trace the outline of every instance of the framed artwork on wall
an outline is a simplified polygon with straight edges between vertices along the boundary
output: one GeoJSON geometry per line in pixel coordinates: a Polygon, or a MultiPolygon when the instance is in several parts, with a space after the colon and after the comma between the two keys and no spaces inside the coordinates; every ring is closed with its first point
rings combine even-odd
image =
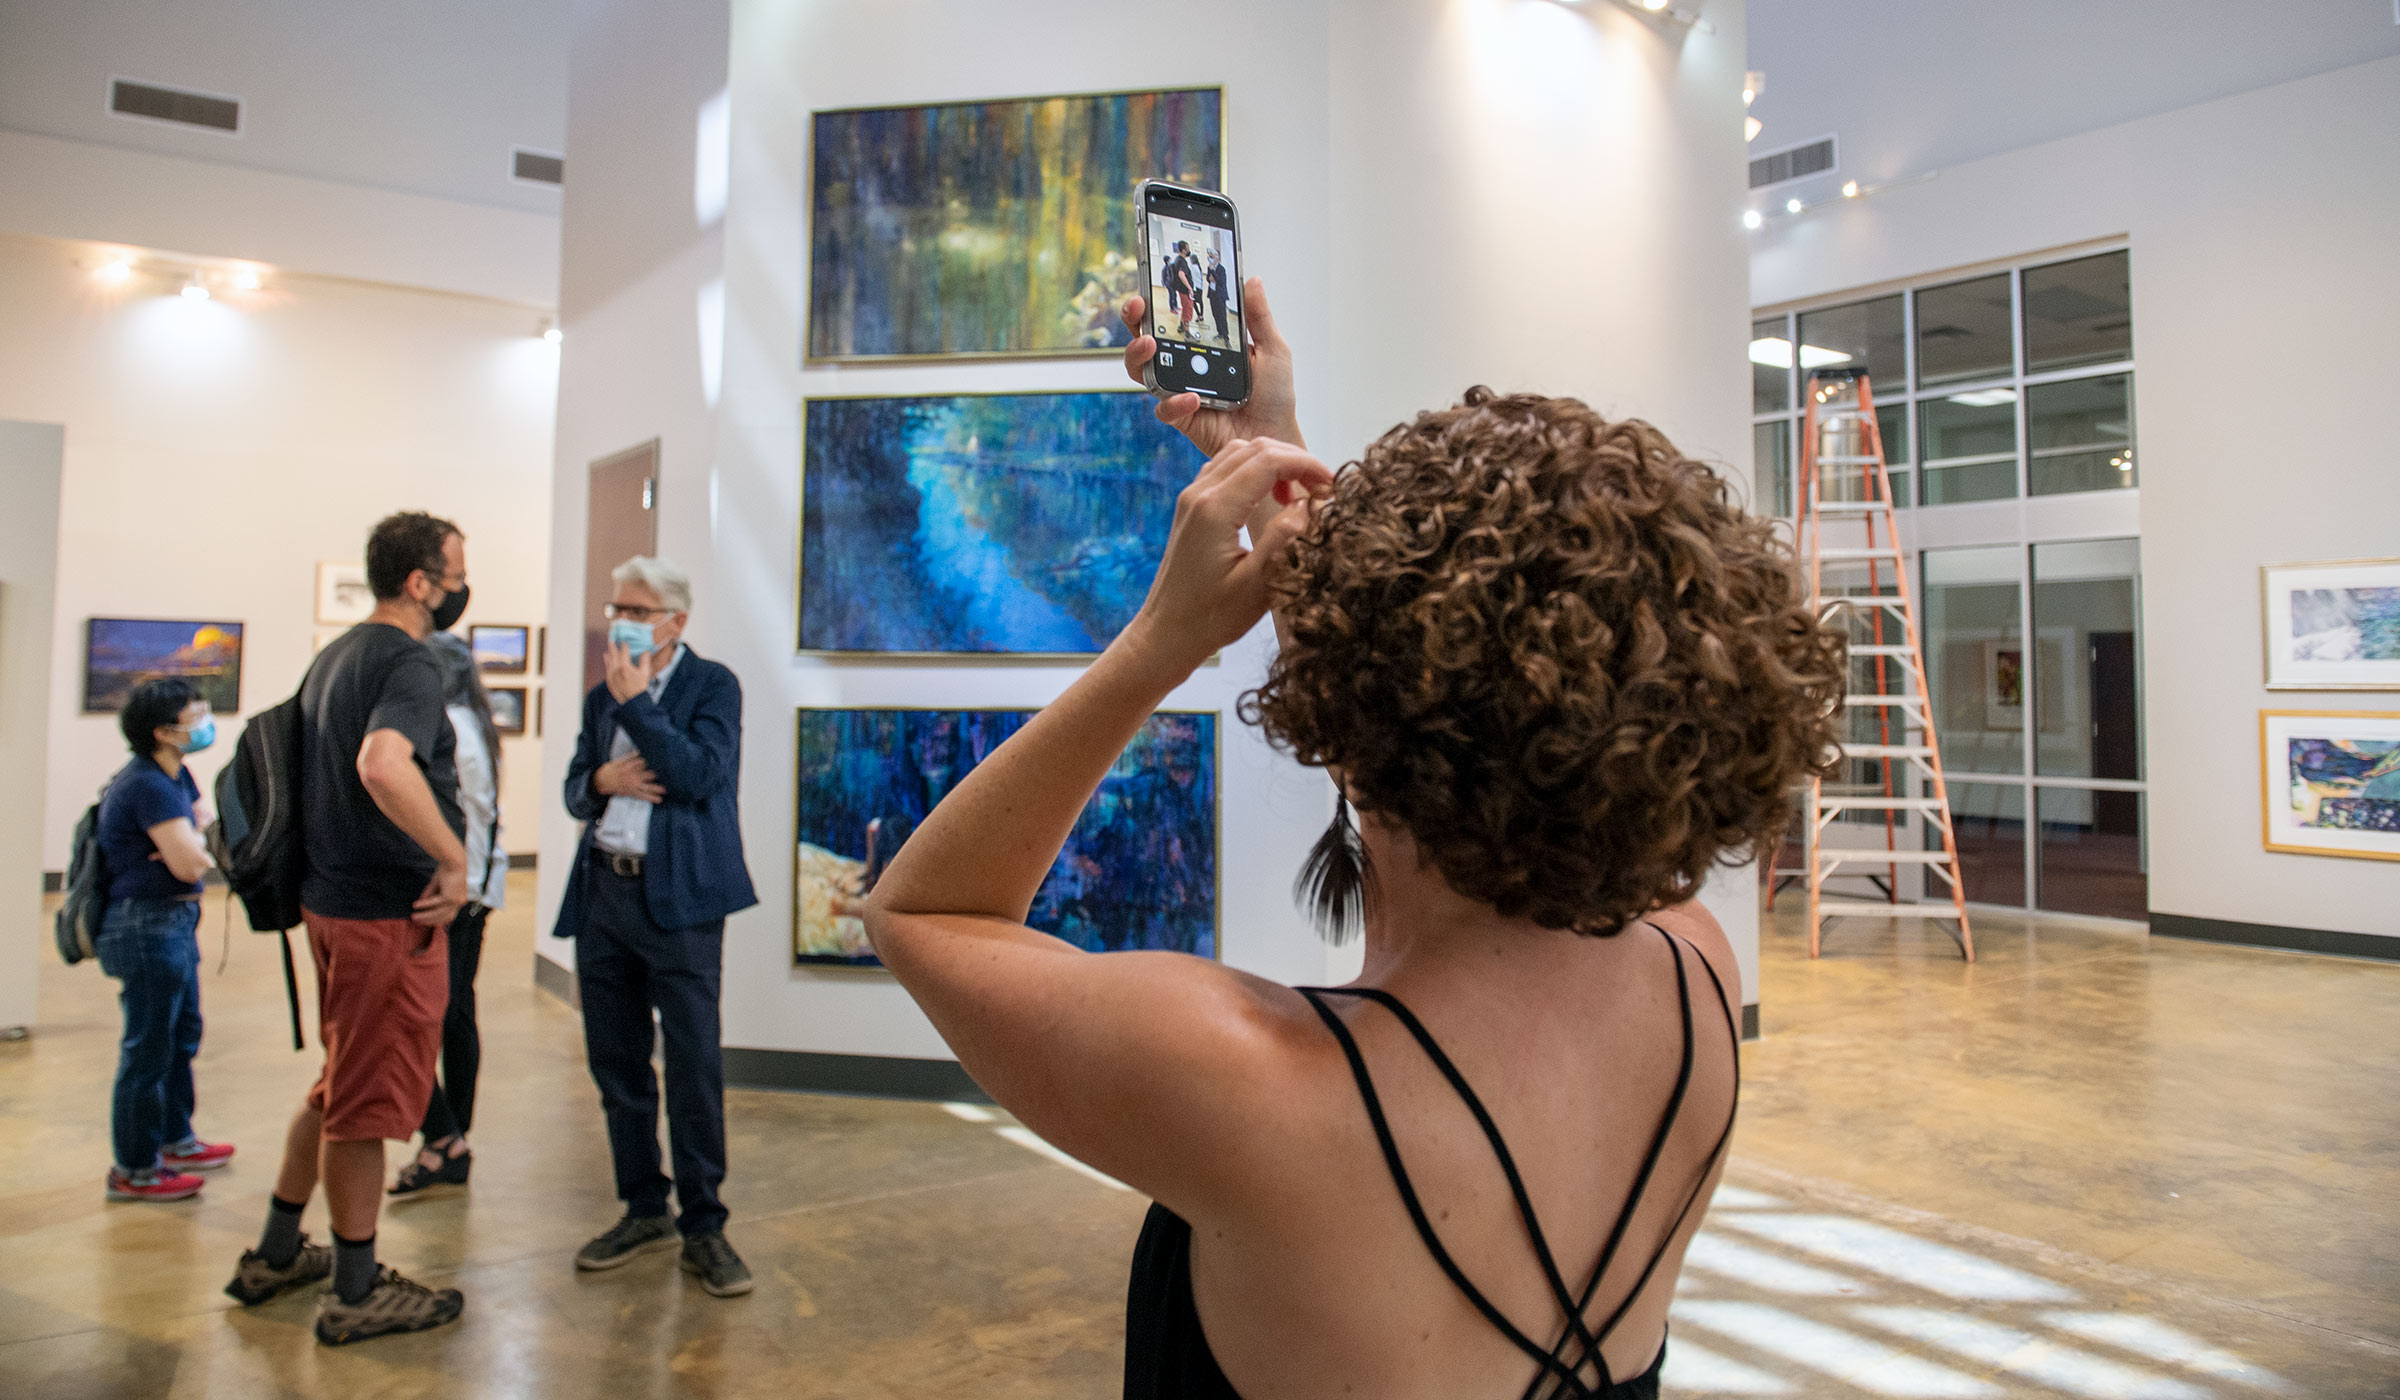
{"type": "Polygon", "coordinates": [[[1171,525],[1177,496],[1204,463],[1196,447],[1154,418],[1150,396],[1130,391],[808,399],[804,404],[798,650],[815,653],[1080,655],[1100,652],[1133,617],[1146,596],[1171,525]]]}
{"type": "Polygon", "coordinates": [[[374,599],[363,563],[320,562],[317,566],[317,583],[315,621],[321,624],[353,624],[365,620],[373,611],[374,599]]]}
{"type": "Polygon", "coordinates": [[[2261,568],[2266,688],[2277,690],[2323,689],[2400,690],[2400,557],[2265,566],[2261,568]]]}
{"type": "Polygon", "coordinates": [[[479,671],[488,674],[524,674],[529,670],[531,631],[529,626],[476,624],[468,627],[468,641],[479,671]]]}
{"type": "Polygon", "coordinates": [[[213,711],[225,715],[239,712],[244,625],[239,622],[177,621],[94,617],[88,621],[82,709],[85,714],[118,713],[136,687],[151,679],[177,675],[196,682],[213,711]]]}
{"type": "Polygon", "coordinates": [[[2263,711],[2261,715],[2263,840],[2268,851],[2400,861],[2400,712],[2336,711],[2263,711]]]}
{"type": "MultiPolygon", "coordinates": [[[[1164,950],[1217,957],[1218,863],[1218,716],[1215,712],[1159,711],[1147,720],[1087,805],[1029,910],[1028,923],[1089,951],[1164,950]]],[[[903,843],[945,795],[1035,712],[1022,710],[812,709],[798,710],[794,957],[797,964],[876,966],[857,907],[903,843]]]]}
{"type": "Polygon", "coordinates": [[[528,692],[524,686],[509,687],[489,687],[487,691],[492,707],[495,728],[503,735],[523,735],[527,729],[527,714],[528,692]]]}
{"type": "Polygon", "coordinates": [[[819,362],[974,356],[1103,354],[1131,339],[1115,312],[1125,297],[1142,291],[1131,196],[1150,177],[1215,190],[1222,182],[1222,91],[1215,87],[816,112],[812,117],[809,288],[804,359],[819,362]]]}

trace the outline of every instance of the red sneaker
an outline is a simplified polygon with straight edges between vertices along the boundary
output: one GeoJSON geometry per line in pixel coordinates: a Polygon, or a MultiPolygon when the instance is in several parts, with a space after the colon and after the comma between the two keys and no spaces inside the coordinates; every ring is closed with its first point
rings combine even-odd
{"type": "Polygon", "coordinates": [[[197,1176],[165,1169],[127,1174],[112,1167],[107,1178],[107,1198],[119,1201],[174,1201],[196,1196],[206,1183],[197,1176]]]}
{"type": "Polygon", "coordinates": [[[169,1148],[162,1151],[161,1166],[168,1171],[193,1171],[214,1169],[222,1166],[236,1154],[236,1148],[230,1143],[207,1143],[196,1138],[185,1148],[169,1148]]]}

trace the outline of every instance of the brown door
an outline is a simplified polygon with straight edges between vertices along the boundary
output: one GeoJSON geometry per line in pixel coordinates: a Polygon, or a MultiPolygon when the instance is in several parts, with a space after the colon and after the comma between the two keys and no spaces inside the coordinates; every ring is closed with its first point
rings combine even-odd
{"type": "Polygon", "coordinates": [[[604,653],[609,624],[602,611],[613,595],[612,572],[630,557],[655,554],[657,546],[656,506],[659,442],[653,441],[596,461],[591,465],[587,514],[586,583],[584,594],[584,690],[600,684],[605,672],[604,653]]]}

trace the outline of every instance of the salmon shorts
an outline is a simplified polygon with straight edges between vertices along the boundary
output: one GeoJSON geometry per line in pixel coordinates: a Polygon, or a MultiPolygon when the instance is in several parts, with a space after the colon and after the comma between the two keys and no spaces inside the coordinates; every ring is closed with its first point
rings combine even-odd
{"type": "Polygon", "coordinates": [[[408,919],[364,920],[333,918],[303,910],[317,977],[320,1031],[326,1062],[306,1101],[323,1115],[322,1138],[333,1141],[407,1140],[421,1125],[434,1083],[441,1028],[448,1000],[446,929],[429,929],[408,919]]]}

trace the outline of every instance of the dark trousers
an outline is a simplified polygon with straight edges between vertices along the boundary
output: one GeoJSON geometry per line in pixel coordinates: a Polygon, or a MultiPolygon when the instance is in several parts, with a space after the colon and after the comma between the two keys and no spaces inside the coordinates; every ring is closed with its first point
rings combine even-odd
{"type": "Polygon", "coordinates": [[[574,942],[588,1064],[599,1089],[610,1141],[618,1196],[637,1218],[666,1215],[670,1181],[662,1173],[658,1141],[659,1083],[650,1060],[655,1039],[664,1039],[665,1099],[680,1231],[688,1237],[722,1229],[727,1213],[717,1196],[726,1168],[719,1006],[723,920],[671,931],[651,921],[640,877],[619,876],[595,862],[579,873],[588,894],[584,925],[574,942]]]}
{"type": "Polygon", "coordinates": [[[195,1094],[191,1063],[203,1036],[199,1000],[198,902],[181,900],[125,899],[108,904],[94,949],[104,971],[120,980],[123,1030],[112,1104],[112,1136],[117,1166],[130,1173],[157,1167],[161,1149],[190,1139],[195,1094]]]}
{"type": "Polygon", "coordinates": [[[428,1145],[466,1134],[471,1127],[480,1054],[474,982],[479,966],[484,931],[490,910],[474,904],[455,918],[448,930],[448,1001],[441,1032],[440,1076],[431,1093],[421,1128],[423,1142],[428,1145]]]}
{"type": "Polygon", "coordinates": [[[1227,337],[1227,296],[1219,294],[1210,293],[1209,301],[1216,325],[1218,336],[1222,339],[1227,337]]]}

